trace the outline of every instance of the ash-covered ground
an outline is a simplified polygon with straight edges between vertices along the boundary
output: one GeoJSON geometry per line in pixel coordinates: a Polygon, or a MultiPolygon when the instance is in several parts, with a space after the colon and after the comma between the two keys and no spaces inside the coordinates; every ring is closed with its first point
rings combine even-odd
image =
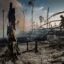
{"type": "MultiPolygon", "coordinates": [[[[19,44],[20,52],[21,52],[21,55],[18,56],[18,60],[16,61],[16,64],[64,64],[64,45],[63,45],[63,42],[62,43],[58,43],[58,42],[57,43],[51,43],[51,44],[49,42],[48,43],[44,43],[44,42],[38,42],[38,52],[37,53],[35,53],[34,48],[35,48],[35,43],[32,42],[31,43],[29,43],[29,50],[32,50],[32,51],[28,51],[27,53],[26,48],[27,48],[26,43],[23,44],[19,44]]],[[[6,47],[3,48],[0,48],[1,50],[0,50],[0,55],[5,52],[4,51],[6,50],[6,47]]],[[[13,64],[10,60],[6,62],[5,64],[13,64]]],[[[0,58],[1,59],[1,58],[0,58]]],[[[1,62],[1,61],[0,61],[1,62]]],[[[0,64],[1,64],[1,63],[0,64]]]]}

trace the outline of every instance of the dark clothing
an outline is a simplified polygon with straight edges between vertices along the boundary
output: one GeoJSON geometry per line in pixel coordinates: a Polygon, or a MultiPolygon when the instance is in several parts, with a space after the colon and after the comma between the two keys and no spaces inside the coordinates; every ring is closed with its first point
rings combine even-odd
{"type": "Polygon", "coordinates": [[[10,36],[13,31],[12,27],[11,26],[7,26],[7,36],[9,34],[10,36]]]}
{"type": "Polygon", "coordinates": [[[9,41],[16,41],[13,31],[13,30],[11,26],[8,26],[7,29],[7,33],[9,41]]]}
{"type": "Polygon", "coordinates": [[[11,8],[9,9],[8,18],[10,24],[11,22],[11,26],[13,27],[14,30],[15,28],[15,19],[16,21],[15,16],[15,8],[11,8]]]}

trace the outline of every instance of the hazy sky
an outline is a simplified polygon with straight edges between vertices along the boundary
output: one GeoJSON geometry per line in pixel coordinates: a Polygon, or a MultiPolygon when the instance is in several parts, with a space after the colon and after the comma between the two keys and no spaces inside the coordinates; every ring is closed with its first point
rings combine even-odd
{"type": "MultiPolygon", "coordinates": [[[[45,17],[46,20],[47,14],[47,9],[49,6],[49,16],[53,14],[64,10],[64,0],[34,0],[34,19],[33,17],[34,21],[39,22],[39,17],[41,14],[44,18],[45,17]]],[[[31,9],[28,4],[28,1],[30,0],[20,0],[18,1],[22,3],[20,4],[23,4],[24,9],[25,7],[26,16],[30,18],[31,18],[31,13],[30,15],[31,9]]],[[[53,18],[50,18],[56,20],[54,19],[58,20],[57,19],[59,20],[60,19],[59,15],[53,18]]],[[[30,21],[30,20],[29,19],[29,21],[30,21]]]]}
{"type": "Polygon", "coordinates": [[[48,6],[50,7],[50,11],[52,12],[61,11],[59,10],[64,10],[64,0],[48,0],[48,6]]]}
{"type": "MultiPolygon", "coordinates": [[[[35,2],[34,3],[35,5],[33,6],[38,7],[45,7],[43,8],[49,7],[50,8],[50,12],[55,12],[59,11],[64,10],[64,0],[34,0],[35,2]]],[[[26,7],[28,7],[28,1],[30,0],[18,0],[26,7]]],[[[29,9],[28,10],[29,12],[29,9]]]]}
{"type": "MultiPolygon", "coordinates": [[[[2,18],[3,20],[2,15],[2,9],[6,10],[5,11],[5,34],[6,34],[7,23],[8,23],[7,15],[9,7],[9,3],[12,2],[14,7],[15,7],[16,11],[16,21],[20,21],[18,25],[17,24],[17,29],[16,33],[21,33],[21,32],[23,29],[22,30],[23,26],[23,22],[24,20],[23,9],[25,13],[25,19],[26,23],[25,24],[26,30],[28,30],[31,28],[31,10],[32,10],[30,6],[28,5],[28,1],[30,0],[0,0],[0,35],[2,38],[2,24],[3,26],[2,22],[2,18]],[[29,29],[27,29],[27,28],[28,28],[29,29]]],[[[32,16],[34,16],[33,20],[38,24],[39,24],[39,16],[43,16],[46,20],[46,18],[47,12],[46,14],[48,6],[50,10],[49,13],[49,15],[51,15],[57,12],[63,11],[64,9],[64,0],[35,0],[34,3],[34,15],[32,16]]],[[[54,17],[58,19],[60,17],[58,16],[56,17],[54,17]]],[[[5,36],[6,36],[7,35],[5,35],[5,36]]]]}

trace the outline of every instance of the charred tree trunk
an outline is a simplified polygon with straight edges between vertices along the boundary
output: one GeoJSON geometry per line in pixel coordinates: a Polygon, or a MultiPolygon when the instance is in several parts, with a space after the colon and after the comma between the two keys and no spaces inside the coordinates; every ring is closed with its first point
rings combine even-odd
{"type": "Polygon", "coordinates": [[[29,50],[28,45],[28,41],[27,44],[27,52],[29,50]]]}
{"type": "Polygon", "coordinates": [[[39,42],[35,41],[35,53],[39,52],[38,51],[38,43],[39,42]]]}

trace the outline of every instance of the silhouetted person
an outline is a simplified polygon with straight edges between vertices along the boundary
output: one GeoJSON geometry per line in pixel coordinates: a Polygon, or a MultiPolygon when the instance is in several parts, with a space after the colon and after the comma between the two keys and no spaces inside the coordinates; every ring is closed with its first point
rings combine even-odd
{"type": "Polygon", "coordinates": [[[13,62],[15,59],[16,56],[17,58],[16,53],[17,52],[18,53],[17,47],[15,48],[14,48],[16,43],[15,34],[14,36],[15,24],[15,8],[12,7],[12,3],[10,3],[10,5],[8,15],[8,22],[9,20],[8,24],[9,24],[7,27],[7,31],[8,41],[9,43],[8,48],[10,52],[10,56],[11,56],[13,62]],[[16,49],[16,52],[14,52],[14,49],[16,49]]]}
{"type": "Polygon", "coordinates": [[[14,30],[15,28],[15,8],[11,7],[14,5],[11,3],[10,4],[8,15],[8,19],[10,24],[11,22],[11,26],[13,27],[14,30]]]}
{"type": "Polygon", "coordinates": [[[12,17],[13,15],[12,19],[12,23],[14,30],[15,28],[15,19],[16,21],[15,16],[15,8],[13,8],[12,11],[12,17]]]}
{"type": "Polygon", "coordinates": [[[61,18],[60,29],[63,27],[64,29],[64,18],[62,14],[60,17],[61,18]]]}
{"type": "Polygon", "coordinates": [[[10,3],[10,5],[8,15],[8,21],[11,22],[12,20],[12,3],[10,3]]]}

